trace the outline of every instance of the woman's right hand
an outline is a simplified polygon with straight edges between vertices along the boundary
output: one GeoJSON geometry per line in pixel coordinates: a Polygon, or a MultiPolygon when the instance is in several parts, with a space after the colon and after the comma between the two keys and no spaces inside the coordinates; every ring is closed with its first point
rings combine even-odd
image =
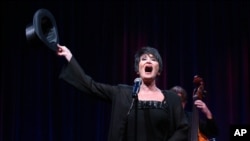
{"type": "Polygon", "coordinates": [[[71,52],[66,46],[62,46],[58,44],[57,43],[58,50],[57,51],[57,55],[62,56],[64,56],[68,62],[70,61],[72,57],[72,53],[71,52]]]}

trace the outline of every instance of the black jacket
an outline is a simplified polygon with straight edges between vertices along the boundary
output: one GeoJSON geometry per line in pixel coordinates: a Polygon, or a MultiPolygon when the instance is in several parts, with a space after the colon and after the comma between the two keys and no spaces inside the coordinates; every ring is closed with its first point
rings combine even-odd
{"type": "MultiPolygon", "coordinates": [[[[132,86],[124,85],[110,85],[96,82],[89,76],[85,73],[78,63],[73,56],[70,61],[63,69],[59,77],[64,80],[82,92],[106,101],[110,102],[112,105],[110,125],[109,132],[108,141],[122,141],[126,124],[126,115],[129,109],[132,99],[131,92],[132,94],[132,86]]],[[[170,91],[166,90],[162,90],[163,93],[167,100],[169,108],[169,125],[165,125],[169,127],[165,138],[169,141],[182,141],[187,140],[188,132],[188,125],[183,108],[181,106],[180,98],[175,94],[170,91]]]]}

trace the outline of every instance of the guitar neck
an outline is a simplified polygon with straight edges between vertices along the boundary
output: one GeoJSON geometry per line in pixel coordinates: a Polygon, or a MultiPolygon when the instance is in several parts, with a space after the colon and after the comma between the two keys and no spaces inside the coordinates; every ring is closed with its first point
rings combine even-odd
{"type": "Polygon", "coordinates": [[[198,137],[199,125],[199,115],[197,107],[196,108],[194,104],[193,106],[192,116],[191,125],[190,140],[191,141],[198,141],[198,137]]]}

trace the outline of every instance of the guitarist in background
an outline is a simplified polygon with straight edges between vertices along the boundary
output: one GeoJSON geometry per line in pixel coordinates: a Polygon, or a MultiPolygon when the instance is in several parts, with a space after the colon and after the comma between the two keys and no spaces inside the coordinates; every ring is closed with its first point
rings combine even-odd
{"type": "MultiPolygon", "coordinates": [[[[218,135],[218,128],[216,123],[211,112],[207,106],[203,101],[198,99],[199,100],[195,100],[193,104],[199,109],[200,112],[204,114],[204,118],[199,118],[199,129],[201,133],[205,136],[205,140],[210,141],[215,141],[215,140],[218,135]]],[[[175,92],[180,96],[183,108],[186,109],[185,108],[187,101],[187,94],[185,89],[180,86],[175,86],[170,89],[170,90],[175,92]]],[[[190,111],[187,111],[185,110],[185,113],[187,117],[189,123],[189,127],[190,127],[192,114],[190,111]]]]}

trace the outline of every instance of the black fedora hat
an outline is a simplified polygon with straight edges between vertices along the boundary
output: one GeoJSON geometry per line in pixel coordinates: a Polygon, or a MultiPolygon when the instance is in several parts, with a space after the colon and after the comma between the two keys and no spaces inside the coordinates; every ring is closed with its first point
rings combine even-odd
{"type": "Polygon", "coordinates": [[[58,50],[57,49],[57,43],[59,43],[59,39],[57,29],[56,22],[52,14],[46,9],[40,9],[36,11],[33,17],[33,23],[30,24],[26,26],[26,37],[29,42],[33,45],[45,45],[54,51],[58,50]]]}

